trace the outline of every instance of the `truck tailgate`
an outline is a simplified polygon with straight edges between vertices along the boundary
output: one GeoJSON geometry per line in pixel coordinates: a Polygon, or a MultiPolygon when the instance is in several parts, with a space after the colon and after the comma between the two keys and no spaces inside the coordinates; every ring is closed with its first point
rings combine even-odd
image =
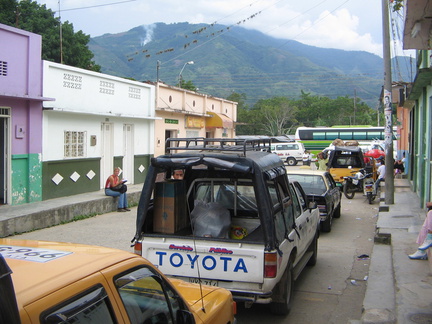
{"type": "Polygon", "coordinates": [[[264,246],[260,244],[251,244],[198,240],[183,239],[154,237],[144,237],[142,241],[142,256],[151,262],[165,274],[186,277],[202,278],[218,280],[235,281],[254,283],[262,283],[264,275],[264,246]]]}

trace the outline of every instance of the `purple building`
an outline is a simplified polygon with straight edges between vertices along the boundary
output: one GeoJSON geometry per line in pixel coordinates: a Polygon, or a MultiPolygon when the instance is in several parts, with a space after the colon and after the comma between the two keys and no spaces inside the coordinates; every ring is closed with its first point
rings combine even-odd
{"type": "Polygon", "coordinates": [[[42,139],[42,101],[51,100],[42,96],[42,71],[41,48],[41,36],[5,25],[0,24],[0,204],[7,204],[14,205],[38,201],[42,200],[42,169],[41,165],[42,139]]]}

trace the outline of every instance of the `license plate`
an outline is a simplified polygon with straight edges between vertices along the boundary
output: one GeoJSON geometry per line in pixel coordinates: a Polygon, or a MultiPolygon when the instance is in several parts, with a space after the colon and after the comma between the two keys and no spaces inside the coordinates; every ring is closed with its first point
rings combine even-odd
{"type": "Polygon", "coordinates": [[[371,187],[366,187],[365,190],[367,192],[372,192],[373,190],[373,188],[371,187]]]}
{"type": "Polygon", "coordinates": [[[17,259],[35,262],[43,263],[60,258],[67,255],[72,254],[72,252],[55,250],[49,249],[45,249],[33,247],[26,247],[16,246],[0,245],[0,253],[4,258],[13,259],[17,259]]]}
{"type": "Polygon", "coordinates": [[[217,287],[218,287],[218,281],[216,280],[201,279],[195,278],[189,278],[189,282],[197,284],[201,282],[201,284],[206,285],[217,287]]]}

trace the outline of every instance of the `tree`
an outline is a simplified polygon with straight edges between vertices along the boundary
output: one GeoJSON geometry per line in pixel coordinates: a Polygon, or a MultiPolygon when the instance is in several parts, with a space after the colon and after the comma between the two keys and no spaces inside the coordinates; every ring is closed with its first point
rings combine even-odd
{"type": "Polygon", "coordinates": [[[255,106],[259,109],[263,117],[261,121],[265,135],[275,136],[280,135],[288,134],[290,131],[297,123],[296,119],[294,117],[297,111],[297,108],[293,106],[289,99],[285,97],[276,97],[269,99],[263,99],[259,100],[255,106]]]}
{"type": "Polygon", "coordinates": [[[353,99],[347,96],[342,96],[332,99],[327,97],[313,96],[302,91],[300,99],[295,102],[295,105],[299,108],[296,117],[300,124],[309,127],[341,125],[376,125],[376,112],[358,98],[353,99]]]}
{"type": "Polygon", "coordinates": [[[13,26],[42,36],[42,59],[100,72],[100,66],[95,64],[92,60],[94,54],[86,47],[91,37],[79,31],[76,34],[73,29],[73,25],[68,22],[61,24],[59,18],[54,18],[54,12],[49,9],[44,5],[40,5],[35,1],[27,0],[23,0],[19,2],[15,0],[2,0],[0,3],[0,22],[10,26],[13,26]],[[62,29],[62,47],[60,40],[60,25],[62,29]]]}
{"type": "Polygon", "coordinates": [[[259,100],[251,109],[238,107],[238,124],[236,131],[238,135],[269,135],[273,136],[287,134],[293,134],[295,127],[300,126],[316,127],[318,126],[351,125],[366,125],[377,126],[377,112],[364,103],[358,98],[353,99],[347,96],[332,99],[327,97],[315,96],[302,91],[299,100],[291,100],[285,97],[277,97],[259,100]]]}
{"type": "Polygon", "coordinates": [[[0,22],[7,25],[12,26],[13,26],[16,20],[15,7],[16,9],[16,0],[1,0],[0,3],[0,22]]]}
{"type": "Polygon", "coordinates": [[[325,118],[325,114],[323,111],[323,106],[327,106],[327,101],[330,99],[326,97],[323,98],[319,96],[314,96],[309,93],[305,93],[302,89],[300,99],[294,102],[295,106],[299,108],[296,115],[297,121],[302,125],[310,127],[321,126],[327,126],[322,124],[325,118]]]}
{"type": "Polygon", "coordinates": [[[257,109],[253,108],[251,109],[246,105],[247,97],[245,93],[240,93],[232,92],[227,98],[227,100],[237,102],[237,112],[236,135],[259,135],[263,134],[262,123],[263,118],[261,112],[257,109]]]}
{"type": "Polygon", "coordinates": [[[197,87],[193,84],[193,82],[189,80],[190,81],[186,81],[182,79],[181,81],[180,88],[192,91],[197,91],[197,87]]]}
{"type": "Polygon", "coordinates": [[[63,42],[63,60],[66,64],[91,70],[100,72],[100,66],[94,63],[96,62],[92,61],[94,54],[88,49],[87,45],[90,40],[90,36],[83,33],[81,30],[75,33],[74,32],[73,25],[67,21],[63,24],[63,28],[62,32],[64,41],[63,42]]]}
{"type": "Polygon", "coordinates": [[[245,93],[240,93],[234,92],[230,94],[226,99],[235,102],[237,102],[237,109],[247,109],[246,103],[247,97],[245,93]]]}
{"type": "Polygon", "coordinates": [[[247,107],[243,108],[238,108],[237,113],[237,118],[236,135],[261,135],[264,133],[263,124],[263,118],[262,114],[260,110],[255,108],[249,109],[247,107]]]}

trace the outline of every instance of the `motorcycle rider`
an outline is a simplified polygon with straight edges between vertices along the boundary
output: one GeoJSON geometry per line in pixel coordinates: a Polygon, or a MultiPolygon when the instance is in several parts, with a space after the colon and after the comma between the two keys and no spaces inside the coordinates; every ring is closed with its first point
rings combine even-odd
{"type": "Polygon", "coordinates": [[[385,181],[385,160],[383,159],[381,159],[381,165],[377,168],[378,177],[375,183],[375,190],[377,191],[379,187],[381,181],[385,181]]]}

